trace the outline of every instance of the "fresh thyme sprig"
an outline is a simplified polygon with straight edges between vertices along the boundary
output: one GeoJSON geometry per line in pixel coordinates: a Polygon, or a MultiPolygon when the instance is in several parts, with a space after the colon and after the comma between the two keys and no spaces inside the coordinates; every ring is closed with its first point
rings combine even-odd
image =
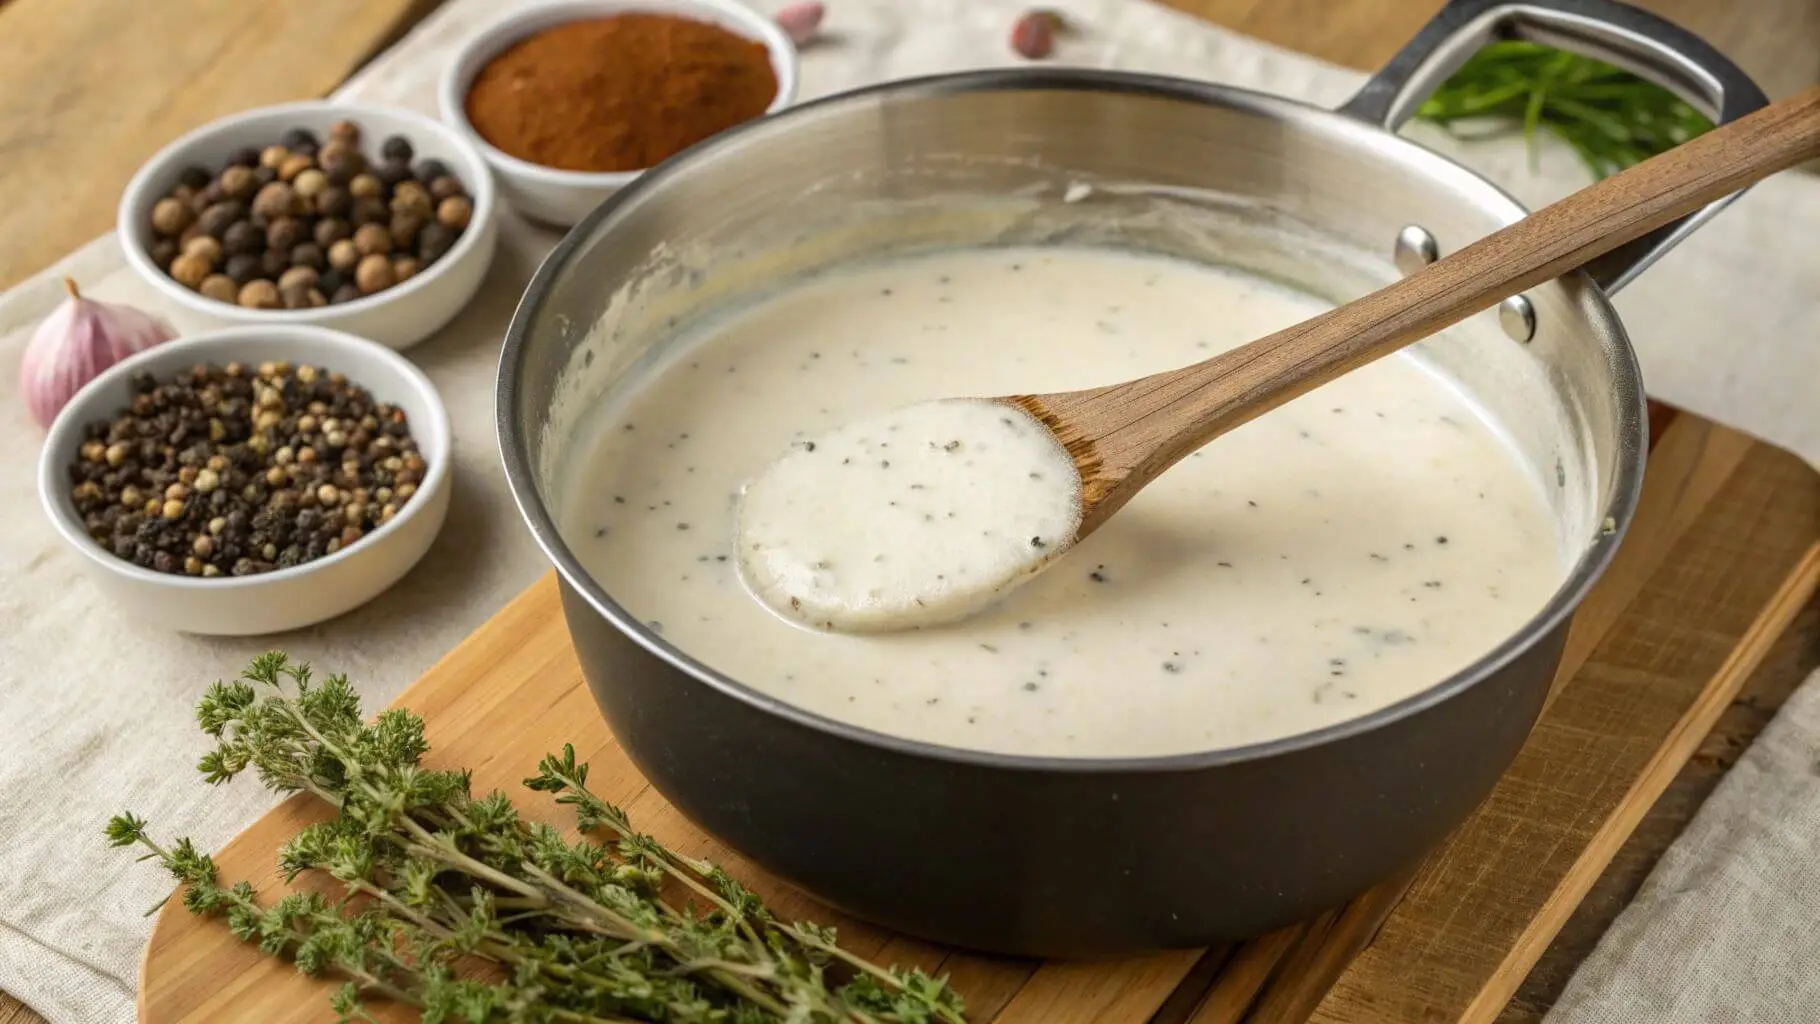
{"type": "Polygon", "coordinates": [[[347,980],[332,999],[341,1022],[371,1021],[365,1000],[381,998],[416,1006],[426,1023],[510,1024],[965,1024],[959,995],[919,970],[883,969],[838,947],[833,929],[775,918],[758,897],[716,866],[675,853],[633,828],[624,812],[586,788],[588,768],[569,746],[545,758],[525,785],[573,809],[583,834],[602,834],[606,841],[568,840],[554,827],[525,821],[505,793],[472,797],[468,772],[426,769],[423,721],[406,710],[392,708],[368,723],[345,676],[313,681],[309,667],[276,652],[256,658],[239,681],[213,684],[196,708],[200,726],[217,744],[198,765],[208,782],[223,784],[250,768],[273,791],[310,793],[338,809],[336,819],[307,827],[285,845],[278,860],[288,880],[317,871],[341,883],[345,899],[298,891],[262,908],[249,884],[221,885],[215,863],[186,839],[161,845],[131,812],[113,818],[106,831],[114,846],[141,846],[181,883],[185,907],[199,915],[224,917],[235,935],[315,976],[333,973],[347,980]]]}
{"type": "Polygon", "coordinates": [[[1710,130],[1712,122],[1668,90],[1604,62],[1528,42],[1506,41],[1490,44],[1473,56],[1418,109],[1417,117],[1440,124],[1459,134],[1462,125],[1486,119],[1519,122],[1529,143],[1533,169],[1538,128],[1549,130],[1568,143],[1597,178],[1604,178],[1710,130]]]}

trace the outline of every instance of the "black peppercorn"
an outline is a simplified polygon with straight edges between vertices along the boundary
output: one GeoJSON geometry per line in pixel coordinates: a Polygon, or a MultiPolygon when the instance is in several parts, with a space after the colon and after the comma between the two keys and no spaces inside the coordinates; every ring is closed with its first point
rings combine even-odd
{"type": "Polygon", "coordinates": [[[465,190],[460,181],[452,176],[444,175],[430,180],[429,192],[433,200],[439,201],[456,196],[465,195],[465,190]]]}
{"type": "Polygon", "coordinates": [[[224,200],[208,206],[201,214],[197,223],[201,231],[218,239],[223,239],[229,227],[248,216],[245,205],[233,200],[224,200]]]}
{"type": "MultiPolygon", "coordinates": [[[[323,135],[295,126],[270,145],[240,149],[212,176],[206,166],[188,166],[156,205],[148,255],[175,279],[213,299],[252,308],[303,308],[370,294],[408,279],[447,253],[467,227],[473,209],[464,185],[441,159],[414,162],[414,146],[403,136],[388,137],[371,158],[360,150],[358,126],[340,122],[323,135]],[[298,270],[325,276],[308,285],[298,270]]],[[[261,478],[243,485],[250,490],[281,486],[261,478]]]]}
{"type": "MultiPolygon", "coordinates": [[[[94,542],[117,557],[163,572],[205,577],[254,574],[319,558],[355,543],[393,519],[413,497],[427,467],[401,410],[385,405],[341,375],[313,367],[272,362],[250,369],[241,365],[191,367],[164,379],[136,373],[130,383],[134,401],[110,422],[91,424],[74,462],[67,467],[71,498],[94,542]]],[[[283,303],[293,308],[327,301],[298,278],[283,303]]],[[[260,308],[279,308],[276,294],[261,297],[260,308]]],[[[275,293],[270,281],[254,284],[275,293]]]]}
{"type": "Polygon", "coordinates": [[[228,256],[224,266],[224,272],[237,285],[243,285],[259,276],[261,271],[261,261],[256,254],[241,253],[228,256]]]}
{"type": "Polygon", "coordinates": [[[266,231],[266,244],[268,249],[281,251],[287,253],[306,238],[304,227],[294,216],[280,216],[270,222],[266,231]]]}
{"type": "Polygon", "coordinates": [[[325,250],[337,241],[351,237],[354,228],[346,221],[338,218],[329,218],[316,222],[313,233],[316,243],[325,250]]]}
{"type": "Polygon", "coordinates": [[[417,254],[422,264],[426,267],[438,260],[452,248],[458,235],[455,229],[438,221],[433,221],[423,226],[417,236],[417,254]]]}
{"type": "Polygon", "coordinates": [[[344,188],[330,184],[317,193],[314,199],[314,209],[319,216],[333,218],[344,217],[351,208],[352,198],[344,188]]]}
{"type": "Polygon", "coordinates": [[[388,161],[381,164],[374,172],[384,187],[389,191],[401,183],[410,179],[411,173],[409,164],[401,161],[388,161]]]}
{"type": "Polygon", "coordinates": [[[175,239],[167,238],[161,238],[154,241],[150,247],[149,254],[154,262],[161,268],[167,270],[179,253],[178,244],[175,239]]]}
{"type": "Polygon", "coordinates": [[[305,267],[319,271],[326,266],[324,251],[322,247],[314,242],[301,242],[292,247],[290,254],[290,260],[293,267],[305,267]]]}
{"type": "Polygon", "coordinates": [[[356,199],[353,204],[350,219],[356,228],[369,224],[383,224],[389,221],[390,211],[385,201],[377,196],[365,196],[356,199]]]}
{"type": "Polygon", "coordinates": [[[318,152],[318,164],[328,177],[332,184],[344,186],[366,169],[366,161],[363,155],[349,143],[332,140],[318,152]]]}
{"type": "Polygon", "coordinates": [[[299,153],[313,156],[319,149],[319,142],[316,136],[308,129],[297,127],[287,131],[280,137],[280,144],[293,153],[299,153]]]}
{"type": "Polygon", "coordinates": [[[256,253],[265,247],[265,236],[249,222],[242,220],[234,222],[224,233],[221,240],[224,251],[230,255],[256,253]]]}

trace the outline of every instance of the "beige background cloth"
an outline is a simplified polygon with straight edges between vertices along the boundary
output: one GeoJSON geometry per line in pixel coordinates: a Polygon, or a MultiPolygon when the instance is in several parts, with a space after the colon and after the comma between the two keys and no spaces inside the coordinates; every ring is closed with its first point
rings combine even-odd
{"type": "MultiPolygon", "coordinates": [[[[352,676],[372,707],[387,701],[544,569],[505,489],[492,428],[492,381],[499,342],[521,289],[557,235],[506,218],[498,260],[480,296],[452,327],[409,353],[441,388],[455,424],[456,495],[445,530],[421,567],[365,609],[317,628],[265,640],[211,640],[150,630],[124,618],[84,580],[80,556],[62,545],[39,513],[33,470],[41,437],[18,399],[18,362],[29,328],[58,302],[66,273],[92,294],[157,309],[189,327],[126,271],[110,235],[0,298],[0,524],[0,902],[0,984],[58,1023],[131,1021],[139,955],[150,926],[142,914],[168,891],[160,872],[106,847],[99,832],[108,815],[128,807],[148,817],[160,835],[191,834],[205,849],[221,844],[272,802],[251,782],[211,791],[192,769],[203,748],[190,714],[201,687],[273,645],[352,676]]],[[[1555,1018],[1568,1024],[1628,1021],[1820,1021],[1812,922],[1820,909],[1814,845],[1820,842],[1820,799],[1811,770],[1820,729],[1820,689],[1809,685],[1734,773],[1583,972],[1555,1018]],[[1786,956],[1805,956],[1806,974],[1794,981],[1769,965],[1786,956]]],[[[1820,374],[1820,180],[1785,178],[1763,185],[1619,297],[1654,395],[1820,458],[1820,417],[1813,386],[1820,374]]],[[[1060,61],[1206,78],[1335,105],[1363,78],[1136,0],[1082,0],[1060,4],[1084,30],[1061,46],[1060,61]]],[[[834,0],[826,28],[830,41],[803,54],[804,99],[891,77],[1017,63],[1004,42],[1022,0],[834,0]]],[[[433,84],[445,57],[468,33],[512,5],[506,0],[453,0],[341,90],[345,96],[434,112],[433,84]]],[[[1532,176],[1520,143],[1462,146],[1418,127],[1421,138],[1495,178],[1527,203],[1543,203],[1585,182],[1572,154],[1550,145],[1532,176]]]]}

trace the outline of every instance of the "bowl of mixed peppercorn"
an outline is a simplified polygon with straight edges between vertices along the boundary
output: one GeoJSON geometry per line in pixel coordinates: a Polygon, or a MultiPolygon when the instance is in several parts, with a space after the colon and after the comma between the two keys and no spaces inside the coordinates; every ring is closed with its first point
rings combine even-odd
{"type": "Polygon", "coordinates": [[[310,325],[229,328],[170,341],[116,364],[79,391],[52,423],[38,466],[41,501],[55,528],[86,557],[98,585],[137,618],[182,632],[213,635],[259,635],[307,626],[353,610],[391,586],[421,559],[442,526],[451,492],[451,430],[447,413],[430,380],[404,356],[368,340],[310,325]]]}
{"type": "Polygon", "coordinates": [[[495,185],[487,163],[471,143],[439,122],[408,111],[335,102],[305,102],[263,108],[219,120],[178,139],[152,158],[129,183],[120,203],[117,228],[130,266],[201,326],[312,324],[342,330],[403,350],[452,320],[476,293],[497,249],[495,185]]]}

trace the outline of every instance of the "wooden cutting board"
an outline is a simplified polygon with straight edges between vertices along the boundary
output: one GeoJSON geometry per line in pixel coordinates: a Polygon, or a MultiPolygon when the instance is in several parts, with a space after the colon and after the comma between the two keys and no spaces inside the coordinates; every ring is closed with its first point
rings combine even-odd
{"type": "MultiPolygon", "coordinates": [[[[1239,945],[1090,964],[1019,962],[952,952],[848,920],[766,876],[700,833],[639,777],[596,713],[567,639],[553,575],[535,584],[408,689],[397,701],[425,717],[436,766],[470,766],[477,791],[504,787],[535,818],[569,824],[545,798],[518,788],[543,754],[571,741],[591,763],[601,796],[625,806],[636,824],[686,853],[718,860],[764,895],[780,913],[838,924],[845,944],[861,955],[949,974],[976,1021],[1006,1024],[1389,1024],[1492,1021],[1650,805],[1676,774],[1820,581],[1820,478],[1794,457],[1692,415],[1654,409],[1652,451],[1639,515],[1615,562],[1578,614],[1550,702],[1524,750],[1489,799],[1421,868],[1325,917],[1239,945]]],[[[139,1003],[143,1024],[331,1021],[324,983],[310,981],[234,940],[219,922],[197,920],[172,904],[160,915],[145,954],[139,1003]]],[[[275,851],[321,808],[295,798],[259,821],[218,854],[225,879],[250,879],[264,893],[276,892],[275,851]]]]}

